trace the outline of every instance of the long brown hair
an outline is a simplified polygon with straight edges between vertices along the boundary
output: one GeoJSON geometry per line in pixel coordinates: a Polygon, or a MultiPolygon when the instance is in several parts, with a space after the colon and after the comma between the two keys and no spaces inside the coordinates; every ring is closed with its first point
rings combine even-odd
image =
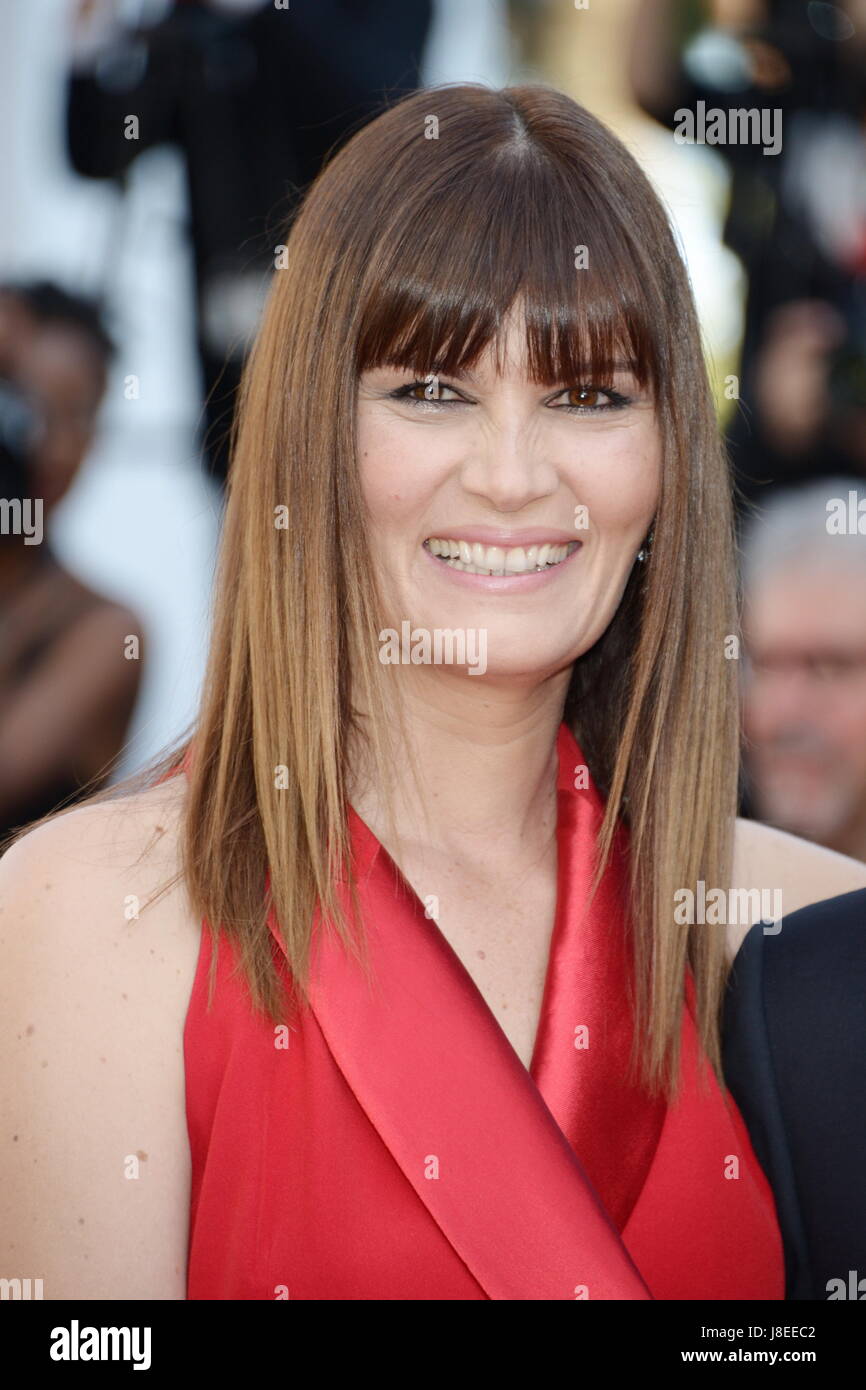
{"type": "Polygon", "coordinates": [[[664,447],[661,489],[649,562],[634,568],[618,610],[602,638],[574,664],[565,712],[606,801],[596,882],[620,821],[629,825],[636,1010],[636,1061],[647,1088],[675,1094],[685,969],[694,973],[700,1040],[720,1080],[719,1014],[726,969],[724,936],[716,929],[675,925],[674,893],[697,883],[729,887],[737,780],[736,675],[724,641],[737,630],[730,487],[686,271],[660,200],[624,145],[591,114],[560,92],[536,84],[496,90],[473,84],[450,84],[416,92],[382,113],[335,153],[312,186],[293,224],[242,384],[217,583],[214,628],[190,771],[183,846],[185,883],[195,912],[227,934],[238,952],[254,1003],[278,1020],[287,1013],[265,918],[273,901],[300,998],[307,978],[312,921],[316,903],[363,963],[363,924],[340,909],[335,883],[348,861],[347,794],[349,735],[361,737],[383,786],[392,742],[379,689],[379,614],[353,442],[358,374],[385,363],[448,375],[471,366],[490,342],[498,348],[507,311],[518,298],[524,308],[528,370],[539,384],[606,380],[623,350],[654,397],[664,447]]]}

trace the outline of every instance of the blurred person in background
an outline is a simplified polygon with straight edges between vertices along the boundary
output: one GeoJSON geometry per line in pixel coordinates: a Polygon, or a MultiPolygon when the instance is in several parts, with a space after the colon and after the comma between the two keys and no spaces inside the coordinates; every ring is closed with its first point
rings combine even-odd
{"type": "Polygon", "coordinates": [[[228,438],[244,354],[256,328],[289,213],[298,196],[317,174],[326,154],[384,103],[419,85],[419,63],[430,24],[434,0],[300,0],[279,9],[269,0],[179,0],[175,3],[123,5],[117,0],[80,0],[76,6],[67,107],[68,155],[74,169],[84,177],[121,178],[139,154],[164,142],[179,146],[185,161],[195,279],[197,340],[205,397],[205,462],[212,475],[224,482],[228,466],[228,438]]]}
{"type": "Polygon", "coordinates": [[[714,144],[731,169],[732,187],[724,240],[744,264],[748,282],[737,408],[732,415],[728,440],[742,500],[761,502],[772,485],[843,473],[866,474],[866,2],[846,0],[835,6],[788,0],[711,0],[697,5],[680,0],[643,0],[636,8],[631,57],[631,80],[637,100],[648,114],[675,130],[680,111],[744,109],[779,110],[782,136],[778,153],[764,153],[763,142],[714,144]]]}
{"type": "Polygon", "coordinates": [[[75,801],[86,784],[100,786],[121,749],[138,694],[141,671],[139,655],[128,656],[130,636],[140,641],[141,625],[136,613],[82,583],[60,563],[42,529],[73,484],[91,446],[114,347],[93,304],[47,283],[0,287],[0,495],[7,504],[4,515],[13,519],[15,502],[30,498],[42,523],[29,542],[9,524],[0,533],[0,834],[44,815],[61,801],[75,801]]]}
{"type": "Polygon", "coordinates": [[[744,638],[746,650],[743,717],[745,769],[750,810],[760,820],[858,859],[866,860],[866,515],[861,533],[850,525],[859,499],[866,514],[866,489],[850,479],[840,478],[773,493],[760,520],[752,520],[743,535],[744,638]],[[837,535],[839,516],[846,530],[837,535]]]}

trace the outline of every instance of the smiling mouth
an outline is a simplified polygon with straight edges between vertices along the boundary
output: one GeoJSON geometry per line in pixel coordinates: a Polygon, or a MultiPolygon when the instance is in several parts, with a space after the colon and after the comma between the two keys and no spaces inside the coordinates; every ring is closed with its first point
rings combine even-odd
{"type": "Polygon", "coordinates": [[[552,568],[566,560],[581,544],[576,541],[563,544],[549,543],[524,547],[505,548],[443,538],[429,538],[422,543],[428,552],[449,567],[464,572],[490,576],[505,576],[541,572],[552,568]]]}

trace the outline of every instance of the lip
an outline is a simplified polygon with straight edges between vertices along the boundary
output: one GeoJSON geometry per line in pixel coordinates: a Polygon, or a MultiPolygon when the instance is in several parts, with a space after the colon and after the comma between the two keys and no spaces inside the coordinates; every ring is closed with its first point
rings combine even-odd
{"type": "Polygon", "coordinates": [[[574,530],[568,531],[555,528],[542,528],[508,529],[485,526],[459,526],[431,532],[425,539],[431,538],[461,540],[471,543],[477,542],[487,546],[499,546],[507,549],[548,543],[553,544],[569,544],[579,539],[574,530]]]}
{"type": "MultiPolygon", "coordinates": [[[[498,576],[474,574],[456,570],[444,563],[424,546],[420,547],[428,561],[446,581],[461,587],[492,594],[506,594],[529,593],[555,582],[560,573],[568,569],[581,553],[584,543],[577,541],[575,550],[562,561],[546,570],[498,576]]],[[[448,533],[447,538],[458,540],[482,540],[481,536],[464,528],[464,532],[448,533]]],[[[574,543],[576,538],[572,535],[567,542],[560,541],[556,543],[574,543]]],[[[544,533],[544,538],[548,538],[552,533],[544,533]]],[[[486,544],[497,544],[494,540],[486,544]]]]}

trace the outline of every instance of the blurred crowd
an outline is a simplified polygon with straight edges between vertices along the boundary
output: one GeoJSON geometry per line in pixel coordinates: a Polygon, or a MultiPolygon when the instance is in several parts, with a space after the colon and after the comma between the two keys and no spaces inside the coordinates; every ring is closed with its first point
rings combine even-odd
{"type": "Polygon", "coordinates": [[[680,110],[777,109],[783,136],[778,154],[765,154],[761,142],[716,144],[730,168],[731,192],[723,236],[746,270],[747,288],[735,407],[728,416],[727,439],[737,494],[743,564],[743,809],[746,814],[866,861],[866,500],[866,383],[866,3],[804,4],[797,0],[720,0],[702,5],[670,0],[642,0],[635,13],[630,71],[635,97],[646,112],[673,130],[680,110]]]}
{"type": "MultiPolygon", "coordinates": [[[[866,0],[821,4],[782,0],[621,0],[621,43],[610,46],[609,61],[625,75],[634,108],[669,132],[673,159],[683,110],[769,109],[779,112],[783,137],[775,154],[755,140],[707,142],[730,176],[723,240],[742,265],[746,284],[742,338],[725,429],[735,483],[743,572],[743,812],[866,860],[866,0]]],[[[445,0],[325,0],[281,6],[268,0],[75,0],[70,9],[60,137],[70,170],[83,179],[111,181],[123,193],[132,166],[148,151],[167,142],[182,153],[192,257],[195,336],[202,381],[201,468],[221,487],[227,478],[232,410],[242,363],[257,323],[277,247],[296,206],[327,154],[386,102],[423,83],[425,52],[445,0]]],[[[51,278],[16,280],[0,268],[0,494],[5,499],[42,498],[43,539],[0,533],[0,832],[33,818],[112,774],[141,685],[142,616],[73,575],[52,550],[52,513],[87,464],[111,363],[124,353],[101,302],[51,278]]],[[[499,8],[513,41],[513,80],[547,80],[536,59],[559,0],[504,0],[499,8]]]]}

